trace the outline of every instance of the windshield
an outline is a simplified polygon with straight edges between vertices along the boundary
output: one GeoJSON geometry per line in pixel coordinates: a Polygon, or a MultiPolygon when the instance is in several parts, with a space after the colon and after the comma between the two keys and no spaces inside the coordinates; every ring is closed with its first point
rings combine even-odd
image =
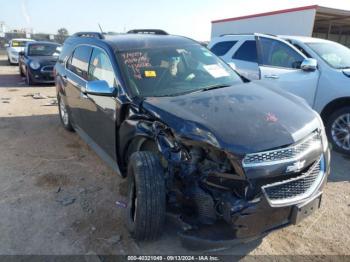
{"type": "Polygon", "coordinates": [[[28,47],[28,55],[31,56],[58,56],[60,53],[60,49],[62,48],[58,45],[50,44],[30,44],[28,47]]]}
{"type": "Polygon", "coordinates": [[[227,65],[207,49],[199,45],[192,45],[181,47],[171,47],[153,48],[120,52],[117,53],[130,88],[131,88],[133,95],[142,97],[157,96],[174,96],[206,89],[228,86],[242,82],[241,78],[227,65]]]}
{"type": "Polygon", "coordinates": [[[28,41],[12,41],[12,45],[10,46],[15,47],[24,47],[28,41]]]}
{"type": "Polygon", "coordinates": [[[337,69],[341,69],[350,68],[350,49],[340,44],[334,42],[330,42],[324,43],[321,42],[317,43],[308,43],[307,45],[312,49],[327,63],[332,67],[337,69]]]}

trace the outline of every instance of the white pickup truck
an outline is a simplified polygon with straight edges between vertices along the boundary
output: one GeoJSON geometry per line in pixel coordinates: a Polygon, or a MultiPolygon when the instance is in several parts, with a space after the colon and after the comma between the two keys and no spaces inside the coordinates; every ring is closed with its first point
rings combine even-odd
{"type": "Polygon", "coordinates": [[[350,155],[350,49],[340,44],[326,40],[308,37],[284,36],[275,36],[260,34],[245,34],[243,35],[225,35],[212,39],[208,46],[211,51],[233,66],[242,75],[251,80],[259,80],[272,81],[285,90],[304,98],[311,107],[320,114],[325,124],[328,137],[332,144],[334,149],[350,155]]]}

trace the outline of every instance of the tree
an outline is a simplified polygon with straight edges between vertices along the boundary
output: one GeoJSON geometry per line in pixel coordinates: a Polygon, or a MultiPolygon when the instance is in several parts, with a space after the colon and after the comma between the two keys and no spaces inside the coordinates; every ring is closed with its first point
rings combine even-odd
{"type": "Polygon", "coordinates": [[[57,40],[59,43],[63,43],[68,36],[69,34],[67,29],[65,28],[60,28],[59,30],[58,28],[57,35],[57,40]]]}

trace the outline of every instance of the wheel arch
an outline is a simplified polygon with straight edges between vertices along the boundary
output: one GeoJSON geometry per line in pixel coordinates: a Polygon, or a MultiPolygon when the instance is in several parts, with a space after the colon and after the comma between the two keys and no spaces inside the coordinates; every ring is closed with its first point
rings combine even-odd
{"type": "Polygon", "coordinates": [[[334,100],[328,103],[323,109],[320,115],[324,122],[328,122],[327,121],[332,113],[337,110],[344,107],[349,106],[350,106],[350,97],[343,97],[334,100]]]}
{"type": "Polygon", "coordinates": [[[152,151],[151,148],[156,146],[156,142],[153,133],[150,123],[147,123],[141,120],[139,121],[129,120],[124,121],[119,130],[118,139],[119,143],[118,144],[118,163],[121,170],[122,176],[124,177],[126,176],[126,172],[128,160],[132,153],[145,149],[152,151]],[[148,129],[140,128],[140,123],[145,123],[144,127],[148,127],[148,129]]]}

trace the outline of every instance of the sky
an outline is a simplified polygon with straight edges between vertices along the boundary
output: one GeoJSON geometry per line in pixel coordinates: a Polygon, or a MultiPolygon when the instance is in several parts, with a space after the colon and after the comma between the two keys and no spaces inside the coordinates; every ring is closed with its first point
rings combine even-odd
{"type": "Polygon", "coordinates": [[[99,31],[98,23],[100,23],[104,31],[123,32],[135,28],[158,28],[174,34],[187,36],[197,40],[210,40],[211,21],[214,20],[277,10],[316,4],[328,7],[350,10],[350,0],[344,0],[230,0],[0,0],[0,21],[6,22],[7,29],[33,28],[36,33],[56,33],[59,28],[64,27],[71,33],[79,31],[99,31]]]}

